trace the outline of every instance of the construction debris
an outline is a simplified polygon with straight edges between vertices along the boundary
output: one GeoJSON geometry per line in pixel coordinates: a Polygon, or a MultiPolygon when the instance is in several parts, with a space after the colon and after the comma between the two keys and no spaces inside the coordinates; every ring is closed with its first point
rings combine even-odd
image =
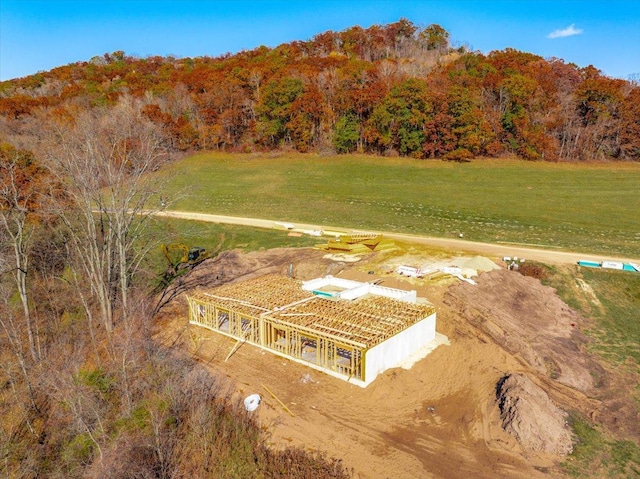
{"type": "Polygon", "coordinates": [[[249,396],[247,396],[244,400],[244,405],[245,409],[249,412],[251,412],[257,409],[261,402],[261,396],[258,394],[253,394],[249,396]]]}
{"type": "Polygon", "coordinates": [[[640,272],[640,265],[633,263],[625,263],[617,261],[601,261],[601,262],[590,260],[581,260],[577,262],[579,266],[595,268],[611,269],[624,271],[635,272],[640,272]]]}
{"type": "Polygon", "coordinates": [[[263,384],[262,383],[263,388],[283,407],[285,411],[286,411],[293,417],[295,417],[295,414],[277,397],[268,387],[263,384]]]}
{"type": "Polygon", "coordinates": [[[501,268],[487,258],[477,256],[472,258],[455,258],[446,262],[433,263],[426,266],[419,267],[406,265],[399,265],[394,272],[403,276],[434,281],[450,277],[455,277],[463,281],[471,284],[475,284],[473,277],[477,276],[479,272],[489,271],[501,268]]]}

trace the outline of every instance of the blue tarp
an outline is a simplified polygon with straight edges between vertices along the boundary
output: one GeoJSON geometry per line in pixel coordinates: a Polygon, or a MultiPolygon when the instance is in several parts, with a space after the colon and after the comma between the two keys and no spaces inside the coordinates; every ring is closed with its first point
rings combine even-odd
{"type": "Polygon", "coordinates": [[[601,264],[597,262],[590,261],[586,261],[580,260],[582,261],[578,261],[578,265],[582,266],[598,268],[602,265],[601,264]]]}

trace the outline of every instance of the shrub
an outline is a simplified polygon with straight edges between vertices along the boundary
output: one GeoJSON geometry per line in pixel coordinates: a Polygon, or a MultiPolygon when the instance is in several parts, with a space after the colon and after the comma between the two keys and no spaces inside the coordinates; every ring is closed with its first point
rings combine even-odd
{"type": "Polygon", "coordinates": [[[469,162],[474,156],[472,152],[465,148],[458,148],[449,152],[444,155],[444,159],[448,161],[465,162],[469,162]]]}

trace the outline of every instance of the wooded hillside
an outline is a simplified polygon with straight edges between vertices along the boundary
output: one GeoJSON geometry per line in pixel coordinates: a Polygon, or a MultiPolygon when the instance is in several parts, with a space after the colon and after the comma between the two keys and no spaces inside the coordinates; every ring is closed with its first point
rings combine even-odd
{"type": "Polygon", "coordinates": [[[510,49],[484,54],[450,46],[448,33],[438,24],[420,28],[404,18],[395,23],[364,29],[356,26],[341,32],[324,31],[307,41],[298,41],[272,48],[263,47],[215,58],[131,57],[120,51],[0,84],[0,135],[18,147],[27,147],[36,126],[54,118],[75,117],[81,110],[113,106],[126,95],[143,101],[145,115],[162,129],[166,145],[181,151],[222,149],[236,151],[292,149],[302,152],[353,152],[462,160],[476,156],[498,156],[509,152],[531,160],[593,160],[614,159],[640,161],[640,85],[607,77],[594,67],[581,68],[564,62],[510,49]]]}

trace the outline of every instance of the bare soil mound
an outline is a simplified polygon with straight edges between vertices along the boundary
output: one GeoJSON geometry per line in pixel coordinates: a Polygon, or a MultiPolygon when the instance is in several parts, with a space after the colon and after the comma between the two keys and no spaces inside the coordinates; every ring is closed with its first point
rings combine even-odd
{"type": "Polygon", "coordinates": [[[584,392],[588,392],[602,385],[605,371],[585,350],[586,337],[579,330],[586,320],[581,317],[557,296],[554,289],[541,284],[539,280],[510,271],[496,270],[480,275],[477,279],[477,285],[462,283],[452,286],[445,295],[445,303],[453,307],[472,324],[490,336],[509,352],[520,357],[536,370],[563,384],[584,392]]]}
{"type": "Polygon", "coordinates": [[[452,261],[454,265],[464,269],[470,269],[475,270],[479,272],[484,272],[501,269],[501,268],[488,258],[481,256],[476,256],[471,258],[463,257],[456,258],[452,261]]]}
{"type": "Polygon", "coordinates": [[[514,436],[525,450],[560,455],[568,455],[572,450],[573,446],[571,433],[566,423],[566,414],[554,404],[546,393],[523,374],[509,374],[500,379],[496,387],[496,397],[499,406],[503,429],[514,436]]]}
{"type": "Polygon", "coordinates": [[[193,271],[190,278],[196,280],[204,287],[212,287],[222,283],[233,281],[240,281],[268,274],[274,274],[291,275],[304,280],[328,274],[333,274],[340,271],[346,263],[326,258],[324,252],[310,248],[276,248],[268,250],[245,253],[240,250],[233,250],[224,252],[212,259],[208,260],[200,267],[193,271]]]}

